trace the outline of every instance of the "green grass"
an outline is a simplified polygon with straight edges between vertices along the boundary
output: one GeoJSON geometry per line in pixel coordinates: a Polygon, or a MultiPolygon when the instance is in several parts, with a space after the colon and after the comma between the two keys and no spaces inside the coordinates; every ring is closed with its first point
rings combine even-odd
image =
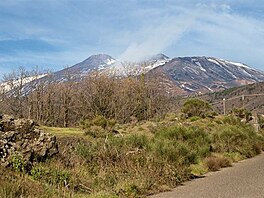
{"type": "Polygon", "coordinates": [[[50,133],[57,136],[84,136],[84,131],[82,129],[78,128],[67,128],[53,127],[41,126],[39,127],[45,131],[45,132],[50,133]]]}
{"type": "MultiPolygon", "coordinates": [[[[117,129],[123,134],[116,136],[109,132],[107,137],[97,137],[85,136],[83,131],[78,128],[72,128],[40,127],[45,131],[56,135],[63,152],[55,158],[38,164],[35,163],[30,173],[22,173],[18,178],[24,177],[30,179],[32,188],[36,188],[38,192],[43,194],[47,191],[50,197],[59,197],[62,195],[77,197],[141,197],[173,188],[185,181],[191,179],[193,175],[199,176],[209,171],[214,171],[224,167],[230,166],[231,162],[235,162],[258,154],[264,149],[264,137],[263,132],[255,133],[253,129],[250,125],[241,123],[229,118],[220,116],[212,119],[207,118],[196,120],[187,119],[183,120],[173,118],[154,121],[139,122],[135,124],[117,125],[117,129]]],[[[11,181],[5,183],[5,185],[0,191],[13,196],[12,192],[21,193],[25,196],[32,193],[30,187],[24,186],[24,182],[14,183],[14,186],[11,181]]],[[[14,181],[21,181],[17,179],[14,181]]]]}

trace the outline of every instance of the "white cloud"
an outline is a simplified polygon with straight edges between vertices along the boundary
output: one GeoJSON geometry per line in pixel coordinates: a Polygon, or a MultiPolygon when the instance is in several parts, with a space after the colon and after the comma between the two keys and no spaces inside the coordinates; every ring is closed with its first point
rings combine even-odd
{"type": "MultiPolygon", "coordinates": [[[[227,58],[236,61],[241,61],[256,67],[261,68],[261,62],[264,62],[264,22],[251,16],[245,16],[241,13],[235,12],[229,4],[219,4],[212,3],[208,4],[198,4],[192,7],[180,7],[173,13],[170,8],[160,8],[160,13],[166,13],[166,9],[169,16],[165,17],[156,16],[152,20],[148,20],[139,30],[126,33],[122,39],[124,45],[127,41],[127,46],[119,58],[129,60],[135,60],[142,59],[148,56],[170,49],[170,55],[175,56],[180,56],[187,52],[190,56],[198,54],[209,56],[217,56],[220,58],[227,58]]],[[[145,16],[141,11],[141,17],[145,16]]],[[[147,12],[146,16],[151,13],[147,12]]]]}
{"type": "Polygon", "coordinates": [[[132,60],[134,61],[141,60],[152,55],[163,51],[170,45],[180,39],[183,33],[191,26],[194,21],[194,16],[179,16],[175,17],[165,17],[161,23],[157,25],[152,25],[148,27],[144,27],[137,32],[131,34],[136,34],[138,39],[142,41],[140,42],[134,40],[120,56],[119,58],[125,60],[132,60]]]}

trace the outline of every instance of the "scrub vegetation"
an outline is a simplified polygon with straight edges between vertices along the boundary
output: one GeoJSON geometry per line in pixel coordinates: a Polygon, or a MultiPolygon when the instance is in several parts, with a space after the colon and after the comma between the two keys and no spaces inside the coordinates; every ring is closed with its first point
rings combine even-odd
{"type": "MultiPolygon", "coordinates": [[[[95,75],[89,77],[83,81],[75,83],[40,85],[32,93],[25,95],[20,91],[2,95],[1,106],[3,113],[11,113],[18,117],[29,117],[35,119],[43,130],[56,135],[60,152],[55,157],[42,162],[34,163],[31,169],[26,169],[21,158],[15,157],[12,162],[12,166],[8,168],[0,167],[0,198],[15,197],[144,197],[151,194],[169,190],[184,182],[193,178],[199,177],[209,171],[216,171],[240,160],[252,157],[261,153],[264,148],[264,130],[256,132],[250,121],[250,113],[243,110],[234,110],[230,115],[222,116],[215,113],[207,102],[197,99],[188,99],[175,114],[173,105],[176,101],[164,92],[157,82],[147,78],[143,75],[137,78],[131,77],[123,79],[118,79],[95,75]]],[[[15,91],[20,88],[16,86],[15,91]]]]}
{"type": "MultiPolygon", "coordinates": [[[[209,171],[216,171],[224,167],[231,166],[233,162],[252,157],[262,152],[264,143],[263,131],[256,133],[250,124],[240,122],[240,118],[235,116],[221,116],[200,118],[194,121],[190,118],[184,118],[171,114],[159,120],[143,121],[133,124],[117,124],[109,126],[106,124],[114,122],[101,117],[92,120],[87,124],[82,123],[83,133],[80,133],[80,129],[75,130],[66,130],[65,137],[61,133],[58,137],[60,154],[54,158],[34,165],[30,172],[25,172],[20,161],[14,160],[14,168],[7,171],[1,168],[1,174],[4,178],[0,187],[1,197],[25,197],[29,196],[48,197],[135,197],[141,197],[173,188],[185,181],[200,176],[209,171]],[[97,133],[90,133],[96,125],[97,133]],[[120,133],[114,133],[113,128],[120,131],[120,133]]],[[[47,131],[57,134],[55,128],[43,127],[47,131]]]]}

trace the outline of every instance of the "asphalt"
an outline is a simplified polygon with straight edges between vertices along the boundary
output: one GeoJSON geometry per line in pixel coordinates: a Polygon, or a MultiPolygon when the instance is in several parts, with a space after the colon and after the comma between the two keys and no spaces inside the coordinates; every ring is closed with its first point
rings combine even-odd
{"type": "Polygon", "coordinates": [[[233,167],[225,168],[213,173],[209,173],[203,178],[196,179],[185,183],[169,192],[161,193],[150,197],[153,198],[264,198],[264,154],[262,154],[250,159],[244,160],[233,165],[233,167]]]}

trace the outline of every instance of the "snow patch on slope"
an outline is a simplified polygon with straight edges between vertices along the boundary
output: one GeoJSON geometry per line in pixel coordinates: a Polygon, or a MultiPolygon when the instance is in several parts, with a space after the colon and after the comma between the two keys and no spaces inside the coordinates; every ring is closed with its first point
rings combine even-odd
{"type": "Polygon", "coordinates": [[[9,91],[13,88],[17,87],[21,85],[24,85],[34,80],[35,80],[39,79],[48,75],[49,74],[43,74],[36,76],[32,76],[26,77],[20,80],[20,79],[15,80],[11,80],[0,84],[0,91],[7,92],[5,91],[9,91]]]}
{"type": "Polygon", "coordinates": [[[167,60],[157,60],[154,64],[150,64],[144,68],[147,69],[149,71],[155,68],[163,65],[170,61],[170,59],[165,59],[167,60]]]}
{"type": "Polygon", "coordinates": [[[203,68],[200,62],[194,59],[193,62],[200,67],[199,68],[199,69],[205,72],[206,72],[206,69],[203,68]]]}
{"type": "Polygon", "coordinates": [[[248,66],[244,64],[235,62],[227,61],[225,59],[224,63],[225,62],[229,64],[236,65],[236,66],[245,68],[250,69],[252,70],[253,69],[248,66]]]}
{"type": "Polygon", "coordinates": [[[220,65],[219,62],[211,58],[208,58],[207,60],[215,64],[220,66],[221,67],[222,67],[221,63],[220,65]]]}
{"type": "Polygon", "coordinates": [[[107,65],[111,65],[115,63],[117,61],[113,59],[107,59],[106,65],[107,63],[107,65]]]}

